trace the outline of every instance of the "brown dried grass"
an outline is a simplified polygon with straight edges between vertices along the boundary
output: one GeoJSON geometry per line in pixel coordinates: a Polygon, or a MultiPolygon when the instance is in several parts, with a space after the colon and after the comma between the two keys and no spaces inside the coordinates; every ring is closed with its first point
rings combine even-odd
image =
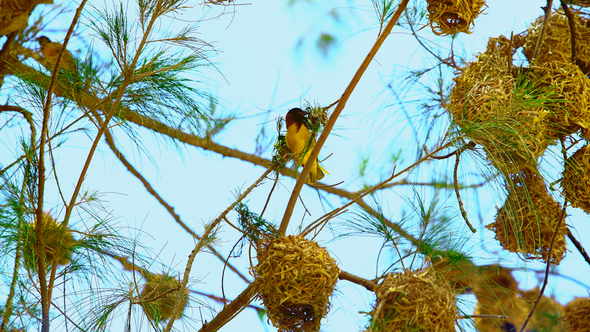
{"type": "Polygon", "coordinates": [[[388,274],[383,281],[375,290],[377,299],[375,307],[371,313],[372,321],[367,331],[376,332],[410,331],[439,332],[455,331],[455,323],[457,316],[457,312],[455,292],[450,286],[446,280],[436,277],[436,273],[429,269],[414,271],[406,270],[400,273],[388,274]]]}
{"type": "Polygon", "coordinates": [[[57,262],[61,267],[70,263],[74,245],[76,242],[73,237],[70,229],[65,228],[46,212],[43,212],[43,241],[44,247],[40,254],[35,248],[36,238],[36,223],[24,224],[23,241],[23,254],[25,267],[31,271],[36,271],[38,267],[37,260],[42,253],[45,259],[45,265],[48,269],[53,261],[57,256],[57,262]]]}
{"type": "Polygon", "coordinates": [[[565,234],[567,230],[565,223],[565,217],[562,213],[561,207],[548,192],[541,176],[528,170],[517,174],[512,174],[507,183],[508,196],[503,206],[498,210],[495,222],[485,227],[497,233],[495,237],[504,249],[514,252],[524,254],[527,259],[539,259],[547,261],[550,254],[551,239],[557,222],[559,225],[553,246],[551,262],[557,265],[565,257],[566,249],[565,234]]]}
{"type": "MultiPolygon", "coordinates": [[[[152,320],[158,321],[170,319],[172,317],[180,286],[180,282],[174,277],[163,274],[160,275],[148,274],[146,279],[148,279],[141,292],[141,304],[147,316],[152,320]]],[[[180,310],[175,319],[180,318],[188,302],[188,290],[187,288],[182,296],[181,310],[180,310]]]]}
{"type": "Polygon", "coordinates": [[[590,150],[587,145],[579,149],[579,150],[566,160],[563,175],[562,185],[563,189],[563,194],[572,205],[572,206],[583,209],[586,213],[590,213],[590,150]]]}
{"type": "Polygon", "coordinates": [[[564,320],[569,332],[590,332],[590,298],[576,298],[565,306],[565,313],[564,320]]]}
{"type": "Polygon", "coordinates": [[[427,0],[428,18],[430,22],[432,30],[436,35],[442,35],[455,34],[460,32],[471,33],[470,29],[474,22],[475,18],[481,14],[485,8],[485,1],[481,0],[427,0]]]}
{"type": "Polygon", "coordinates": [[[273,325],[280,331],[317,331],[320,327],[321,320],[329,311],[331,297],[340,272],[335,260],[329,256],[328,251],[315,242],[307,240],[301,236],[287,236],[269,240],[262,240],[258,249],[258,265],[253,268],[252,272],[259,284],[259,296],[268,312],[268,316],[273,325]]]}
{"type": "MultiPolygon", "coordinates": [[[[571,63],[572,52],[571,43],[571,33],[567,17],[562,9],[551,13],[547,21],[539,52],[538,64],[553,62],[564,62],[571,63]]],[[[572,9],[572,13],[574,17],[576,42],[576,56],[579,66],[585,74],[590,74],[590,21],[588,15],[580,11],[572,9]]],[[[523,52],[529,61],[534,61],[532,59],[544,18],[543,15],[531,23],[527,31],[523,52]]]]}
{"type": "MultiPolygon", "coordinates": [[[[518,331],[526,319],[539,293],[539,288],[527,291],[518,290],[518,284],[512,275],[511,270],[497,266],[490,266],[481,270],[485,278],[473,289],[478,301],[474,314],[506,316],[506,319],[492,318],[476,318],[474,321],[479,332],[518,331]]],[[[534,314],[529,322],[527,330],[532,329],[536,331],[564,331],[562,324],[559,319],[564,311],[563,306],[551,298],[543,296],[540,300],[534,314]]]]}

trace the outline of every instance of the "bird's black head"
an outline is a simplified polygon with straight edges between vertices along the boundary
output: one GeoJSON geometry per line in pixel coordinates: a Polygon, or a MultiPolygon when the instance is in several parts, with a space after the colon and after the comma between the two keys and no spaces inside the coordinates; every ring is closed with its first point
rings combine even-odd
{"type": "Polygon", "coordinates": [[[286,124],[288,128],[292,123],[296,123],[299,125],[303,124],[306,116],[309,114],[308,112],[303,110],[299,108],[293,108],[287,113],[286,118],[286,124]]]}
{"type": "Polygon", "coordinates": [[[51,42],[51,41],[48,37],[44,36],[39,36],[41,37],[36,38],[36,42],[37,40],[41,46],[45,45],[46,44],[51,42]]]}

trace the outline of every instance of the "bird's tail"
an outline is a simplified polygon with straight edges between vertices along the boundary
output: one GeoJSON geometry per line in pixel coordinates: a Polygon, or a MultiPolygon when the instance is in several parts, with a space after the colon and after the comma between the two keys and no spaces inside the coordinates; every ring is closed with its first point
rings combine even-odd
{"type": "Polygon", "coordinates": [[[320,180],[327,174],[331,174],[325,170],[320,164],[316,162],[310,171],[310,172],[306,180],[306,183],[310,184],[314,184],[318,181],[320,180]]]}

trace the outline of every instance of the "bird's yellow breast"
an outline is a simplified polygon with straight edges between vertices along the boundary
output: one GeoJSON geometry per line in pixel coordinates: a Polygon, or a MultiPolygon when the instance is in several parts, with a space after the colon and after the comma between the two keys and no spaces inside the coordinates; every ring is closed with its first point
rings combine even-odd
{"type": "Polygon", "coordinates": [[[297,123],[292,123],[287,129],[286,141],[287,145],[294,155],[294,157],[298,164],[304,165],[306,163],[309,156],[314,147],[313,140],[311,140],[311,134],[307,127],[303,125],[298,126],[297,123]]]}

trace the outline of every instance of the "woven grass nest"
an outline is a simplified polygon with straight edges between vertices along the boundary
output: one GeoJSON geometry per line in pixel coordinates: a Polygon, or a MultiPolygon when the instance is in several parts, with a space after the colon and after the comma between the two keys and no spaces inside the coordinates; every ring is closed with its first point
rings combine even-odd
{"type": "Polygon", "coordinates": [[[496,233],[495,237],[500,243],[503,248],[512,252],[523,253],[527,259],[539,259],[547,261],[549,257],[549,251],[554,231],[558,222],[559,224],[553,245],[552,264],[558,264],[565,257],[566,249],[565,234],[567,230],[565,223],[565,213],[562,217],[561,207],[548,192],[541,176],[529,171],[524,171],[519,174],[513,174],[507,180],[508,196],[503,206],[497,212],[495,222],[485,227],[496,233]]]}
{"type": "Polygon", "coordinates": [[[287,236],[261,242],[257,251],[258,265],[252,268],[252,272],[259,285],[259,296],[262,300],[270,320],[279,331],[319,331],[321,320],[329,311],[331,297],[340,272],[335,260],[329,256],[328,251],[315,242],[307,240],[301,236],[287,236]]]}
{"type": "Polygon", "coordinates": [[[429,332],[440,332],[455,331],[455,323],[457,316],[457,312],[455,292],[444,278],[437,278],[433,270],[422,270],[414,271],[406,270],[400,273],[388,274],[383,281],[375,290],[377,300],[374,309],[371,313],[371,323],[367,330],[371,332],[392,332],[396,331],[429,332]]]}
{"type": "Polygon", "coordinates": [[[586,213],[590,213],[590,150],[588,146],[584,146],[566,160],[563,175],[562,185],[563,189],[563,194],[572,205],[573,206],[583,209],[586,213]]]}
{"type": "MultiPolygon", "coordinates": [[[[485,315],[506,316],[506,319],[494,318],[475,318],[474,322],[479,332],[519,331],[530,312],[534,302],[537,298],[538,294],[538,288],[530,291],[521,292],[503,300],[494,306],[486,306],[478,302],[475,311],[475,315],[485,315]]],[[[526,331],[572,331],[566,329],[561,319],[564,310],[563,306],[550,297],[543,296],[540,300],[535,312],[528,323],[526,331]]]]}
{"type": "MultiPolygon", "coordinates": [[[[551,13],[546,24],[541,46],[538,55],[537,63],[542,64],[542,63],[558,61],[572,63],[571,40],[571,34],[568,20],[563,10],[561,9],[551,13]]],[[[590,74],[590,20],[587,14],[571,9],[572,13],[574,17],[576,42],[576,55],[577,63],[585,74],[590,74]]],[[[544,16],[542,16],[532,22],[527,31],[523,52],[528,60],[532,60],[541,28],[543,24],[544,16]]]]}
{"type": "Polygon", "coordinates": [[[73,250],[76,242],[73,237],[71,230],[63,227],[48,213],[44,211],[43,216],[43,241],[44,247],[41,253],[35,251],[36,227],[36,223],[25,224],[23,236],[23,250],[24,264],[27,269],[35,272],[38,268],[37,260],[40,254],[43,254],[45,259],[45,265],[48,269],[55,257],[59,266],[64,266],[70,263],[73,250]]]}
{"type": "Polygon", "coordinates": [[[452,90],[447,108],[463,134],[476,143],[483,146],[493,158],[504,161],[511,159],[524,160],[533,165],[544,152],[547,147],[558,139],[582,129],[590,129],[590,81],[575,65],[564,62],[554,62],[529,68],[514,67],[511,60],[514,50],[510,46],[518,46],[520,41],[516,38],[511,41],[501,36],[496,38],[490,38],[486,52],[480,54],[474,62],[469,63],[455,79],[455,85],[452,90]]]}
{"type": "MultiPolygon", "coordinates": [[[[473,320],[479,332],[518,331],[526,319],[539,293],[538,288],[526,291],[519,290],[517,282],[512,275],[511,270],[495,265],[482,267],[481,271],[484,277],[481,282],[477,283],[473,289],[478,301],[474,314],[503,316],[507,319],[478,317],[473,320]]],[[[547,328],[553,327],[552,331],[565,331],[559,319],[563,314],[564,310],[563,306],[551,298],[543,296],[540,301],[532,318],[529,322],[527,330],[543,331],[547,328]]]]}
{"type": "Polygon", "coordinates": [[[522,155],[522,159],[536,160],[554,139],[541,119],[545,111],[542,102],[526,93],[530,89],[527,80],[523,79],[524,74],[513,67],[508,68],[508,62],[509,58],[505,48],[507,38],[494,38],[489,40],[487,50],[466,66],[458,77],[454,78],[455,85],[451,92],[450,101],[447,107],[455,123],[459,126],[462,133],[476,143],[482,145],[489,151],[500,151],[517,155],[522,155]]]}
{"type": "MultiPolygon", "coordinates": [[[[172,317],[180,286],[180,282],[174,277],[163,274],[146,274],[146,282],[140,295],[141,300],[141,304],[147,316],[152,320],[158,321],[167,320],[172,317]]],[[[182,296],[181,308],[175,318],[175,319],[180,318],[187,305],[188,299],[188,290],[187,288],[182,296]]]]}
{"type": "Polygon", "coordinates": [[[564,320],[569,332],[590,332],[590,320],[588,319],[590,316],[590,298],[576,298],[565,306],[565,313],[564,320]]]}
{"type": "Polygon", "coordinates": [[[589,7],[590,5],[590,0],[569,0],[568,3],[579,6],[584,7],[589,7]]]}
{"type": "Polygon", "coordinates": [[[470,29],[476,17],[483,12],[485,4],[484,0],[427,0],[428,18],[430,22],[432,30],[436,35],[444,35],[455,34],[460,32],[471,33],[470,29]]]}

